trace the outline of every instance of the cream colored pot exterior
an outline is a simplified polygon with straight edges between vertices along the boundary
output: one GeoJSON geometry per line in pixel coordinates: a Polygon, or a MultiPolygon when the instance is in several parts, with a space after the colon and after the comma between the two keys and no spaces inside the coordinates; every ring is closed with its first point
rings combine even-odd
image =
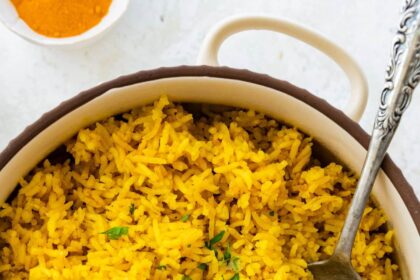
{"type": "Polygon", "coordinates": [[[343,111],[353,120],[357,122],[360,120],[367,103],[368,91],[367,81],[360,67],[348,53],[339,46],[314,30],[286,19],[270,17],[262,15],[241,15],[237,16],[233,16],[222,21],[213,27],[204,40],[197,61],[197,65],[202,65],[219,66],[218,53],[221,46],[226,39],[235,34],[250,30],[264,30],[276,32],[290,36],[303,42],[322,52],[334,61],[345,73],[350,83],[351,89],[349,101],[343,111]]]}

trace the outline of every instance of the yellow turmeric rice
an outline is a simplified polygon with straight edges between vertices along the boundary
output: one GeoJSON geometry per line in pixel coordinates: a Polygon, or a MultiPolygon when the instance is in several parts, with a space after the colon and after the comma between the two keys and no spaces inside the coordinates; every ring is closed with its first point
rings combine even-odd
{"type": "MultiPolygon", "coordinates": [[[[97,123],[79,131],[75,137],[66,143],[69,159],[58,164],[46,160],[20,181],[20,190],[10,203],[4,203],[0,209],[0,274],[3,279],[226,279],[313,279],[307,267],[308,263],[326,258],[332,254],[357,181],[355,175],[336,163],[321,163],[312,156],[313,140],[298,130],[282,125],[260,113],[250,110],[229,109],[224,111],[204,110],[201,115],[189,113],[186,106],[171,103],[164,96],[153,104],[97,123]]],[[[364,279],[396,279],[400,277],[399,268],[392,257],[393,249],[393,231],[386,228],[386,218],[383,212],[371,202],[367,208],[354,246],[352,263],[364,279]]]]}

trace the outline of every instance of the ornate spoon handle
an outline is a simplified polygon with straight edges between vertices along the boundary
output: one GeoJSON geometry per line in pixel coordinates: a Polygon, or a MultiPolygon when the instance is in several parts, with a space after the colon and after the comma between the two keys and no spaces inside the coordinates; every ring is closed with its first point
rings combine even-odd
{"type": "Polygon", "coordinates": [[[385,85],[381,97],[379,111],[375,120],[372,136],[367,155],[361,174],[356,191],[349,210],[340,238],[336,247],[334,255],[342,259],[350,260],[353,243],[366,205],[374,182],[389,145],[398,126],[401,117],[408,106],[414,89],[418,84],[420,77],[420,0],[405,0],[405,5],[403,9],[403,14],[398,31],[394,39],[390,63],[386,71],[385,85]]]}

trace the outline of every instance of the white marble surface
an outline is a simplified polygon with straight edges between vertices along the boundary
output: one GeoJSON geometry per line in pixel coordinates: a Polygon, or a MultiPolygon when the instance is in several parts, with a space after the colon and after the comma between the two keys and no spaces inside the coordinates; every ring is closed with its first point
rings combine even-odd
{"type": "MultiPolygon", "coordinates": [[[[70,50],[49,49],[31,44],[16,36],[0,24],[0,150],[26,126],[34,121],[43,113],[82,90],[89,88],[98,83],[125,74],[144,69],[184,64],[194,64],[201,43],[208,29],[220,20],[230,15],[244,13],[256,13],[289,18],[318,30],[350,52],[361,65],[368,79],[370,94],[368,107],[360,124],[369,132],[375,115],[392,38],[397,26],[402,1],[390,0],[357,0],[351,1],[329,0],[295,0],[291,1],[267,0],[165,0],[132,0],[129,10],[115,28],[101,40],[87,48],[70,50]]],[[[345,78],[337,66],[320,53],[292,39],[267,32],[248,32],[231,37],[223,47],[220,57],[223,64],[267,73],[306,88],[329,101],[341,109],[347,101],[349,87],[345,78]]],[[[390,149],[391,154],[420,196],[420,93],[416,92],[390,149]]]]}

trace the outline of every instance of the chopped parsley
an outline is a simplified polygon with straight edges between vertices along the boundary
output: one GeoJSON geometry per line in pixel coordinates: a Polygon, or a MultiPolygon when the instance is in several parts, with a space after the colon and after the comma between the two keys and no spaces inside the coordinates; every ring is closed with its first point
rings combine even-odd
{"type": "Polygon", "coordinates": [[[234,276],[229,280],[239,280],[240,278],[239,273],[235,273],[234,276]]]}
{"type": "Polygon", "coordinates": [[[182,280],[192,280],[192,278],[191,277],[187,275],[183,275],[182,280]]]}
{"type": "Polygon", "coordinates": [[[274,211],[270,211],[269,214],[270,216],[274,216],[275,212],[274,211]]]}
{"type": "Polygon", "coordinates": [[[109,239],[111,240],[115,240],[119,239],[122,235],[128,235],[128,227],[122,226],[124,227],[114,227],[104,232],[101,232],[101,234],[106,234],[109,239]]]}
{"type": "Polygon", "coordinates": [[[215,249],[214,248],[214,245],[219,242],[220,242],[223,237],[225,233],[225,231],[222,231],[220,232],[216,235],[209,241],[207,242],[206,240],[205,245],[205,247],[211,250],[215,249]]]}
{"type": "Polygon", "coordinates": [[[226,261],[226,263],[229,263],[231,259],[231,253],[230,244],[228,241],[227,247],[224,253],[224,261],[226,261]]]}
{"type": "Polygon", "coordinates": [[[160,265],[156,268],[159,270],[166,270],[166,265],[160,265]]]}
{"type": "Polygon", "coordinates": [[[188,214],[184,215],[183,215],[180,220],[183,222],[189,221],[188,220],[190,215],[188,214]]]}
{"type": "Polygon", "coordinates": [[[135,204],[133,203],[131,203],[129,209],[130,214],[133,215],[136,208],[135,204]]]}
{"type": "MultiPolygon", "coordinates": [[[[240,269],[239,266],[239,257],[236,256],[232,258],[228,265],[229,265],[230,268],[236,273],[238,273],[240,269]]],[[[239,275],[238,276],[239,278],[239,275]]]]}
{"type": "Polygon", "coordinates": [[[202,270],[204,271],[208,269],[208,265],[204,263],[200,263],[197,267],[202,270]]]}

